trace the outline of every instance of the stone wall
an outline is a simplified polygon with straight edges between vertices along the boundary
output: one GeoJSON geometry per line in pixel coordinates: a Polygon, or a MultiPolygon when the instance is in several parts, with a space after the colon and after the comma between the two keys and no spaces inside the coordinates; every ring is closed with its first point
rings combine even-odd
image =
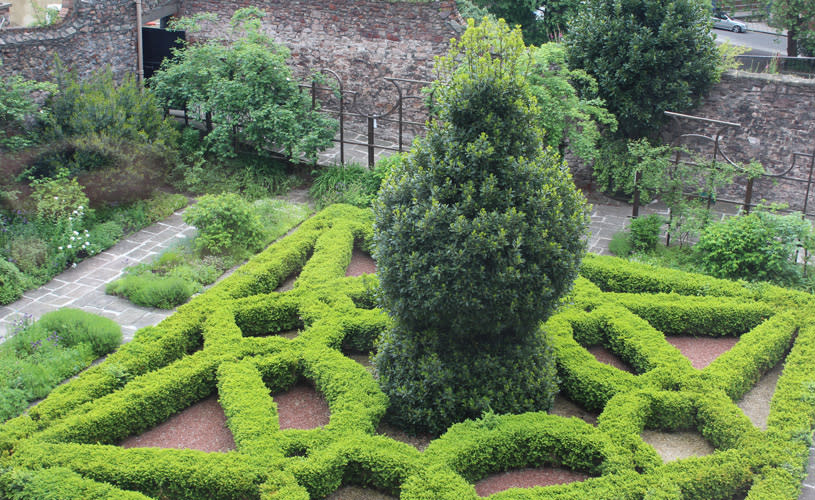
{"type": "MultiPolygon", "coordinates": [[[[722,138],[723,150],[733,161],[745,163],[756,159],[770,172],[779,173],[786,171],[792,164],[793,152],[815,153],[815,80],[778,75],[729,72],[712,90],[701,106],[688,114],[741,124],[739,128],[726,128],[722,138]]],[[[755,185],[753,200],[758,202],[762,198],[772,201],[788,203],[790,207],[798,210],[802,209],[806,188],[806,184],[781,179],[775,181],[765,178],[755,185]]],[[[662,134],[670,140],[676,138],[679,134],[700,133],[711,136],[715,134],[715,127],[688,120],[669,123],[662,134]]],[[[796,161],[796,168],[787,176],[808,179],[810,160],[800,156],[796,161]]],[[[739,179],[740,188],[731,190],[730,197],[743,198],[745,179],[739,179]]],[[[807,211],[815,211],[815,202],[811,197],[807,211]]]]}
{"type": "Polygon", "coordinates": [[[7,28],[0,30],[0,56],[3,62],[0,73],[5,75],[18,74],[30,79],[40,80],[49,79],[54,56],[56,53],[68,67],[75,68],[80,75],[86,75],[95,69],[109,65],[118,76],[136,72],[136,40],[135,3],[131,0],[63,0],[63,9],[60,14],[60,21],[51,26],[38,28],[7,28]]]}
{"type": "MultiPolygon", "coordinates": [[[[228,37],[228,21],[237,8],[253,5],[268,13],[263,21],[263,28],[268,35],[291,50],[292,63],[299,78],[306,79],[310,72],[324,68],[332,69],[341,77],[344,89],[360,92],[357,99],[361,108],[382,112],[397,100],[395,87],[382,78],[394,77],[432,81],[433,56],[445,54],[451,38],[458,35],[464,24],[452,0],[421,2],[390,2],[379,0],[247,0],[239,4],[217,0],[183,0],[183,12],[187,15],[203,12],[213,12],[219,15],[218,23],[204,23],[205,29],[191,38],[228,37]]],[[[413,93],[419,89],[414,87],[407,89],[413,93]]]]}

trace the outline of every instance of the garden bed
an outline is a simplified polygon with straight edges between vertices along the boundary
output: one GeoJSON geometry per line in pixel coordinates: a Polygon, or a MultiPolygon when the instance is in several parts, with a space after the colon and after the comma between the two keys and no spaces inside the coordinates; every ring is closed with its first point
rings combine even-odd
{"type": "MultiPolygon", "coordinates": [[[[152,498],[252,498],[271,499],[345,498],[348,491],[379,498],[478,499],[480,480],[520,479],[562,468],[581,481],[534,490],[505,491],[495,498],[550,498],[555,494],[576,498],[636,498],[650,489],[664,497],[709,498],[796,498],[808,448],[798,436],[810,435],[815,417],[815,379],[809,362],[815,357],[815,328],[811,296],[769,286],[751,286],[588,255],[568,306],[545,324],[556,356],[562,394],[551,414],[493,415],[455,425],[440,437],[412,441],[381,424],[387,403],[370,371],[339,350],[369,351],[376,336],[388,326],[388,317],[370,304],[375,277],[346,275],[356,242],[370,240],[370,212],[340,205],[323,211],[155,327],[141,330],[134,340],[74,380],[60,387],[27,414],[0,426],[1,467],[24,471],[53,466],[78,475],[86,486],[105,483],[152,498]],[[112,446],[180,416],[216,392],[236,449],[230,453],[112,446]],[[300,390],[303,380],[324,397],[323,420],[307,429],[289,428],[277,394],[300,390]],[[701,434],[717,453],[667,462],[642,438],[650,432],[701,434]],[[699,334],[731,339],[732,346],[700,370],[664,337],[699,334]],[[774,394],[763,433],[733,401],[744,401],[784,361],[774,394]],[[633,370],[628,372],[601,362],[586,348],[601,344],[633,370]],[[282,282],[299,271],[296,286],[287,292],[275,292],[282,282]],[[297,329],[298,337],[257,336],[297,329]]],[[[77,492],[63,498],[82,498],[77,492]]]]}

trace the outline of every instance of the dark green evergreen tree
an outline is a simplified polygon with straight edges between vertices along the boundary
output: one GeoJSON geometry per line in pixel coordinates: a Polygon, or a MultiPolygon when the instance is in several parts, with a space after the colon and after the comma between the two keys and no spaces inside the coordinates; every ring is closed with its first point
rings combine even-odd
{"type": "Polygon", "coordinates": [[[537,123],[538,107],[525,76],[531,61],[519,30],[510,30],[505,22],[484,20],[477,28],[472,22],[460,41],[453,41],[449,54],[438,61],[435,94],[438,98],[438,114],[427,135],[385,182],[375,207],[375,249],[384,304],[394,320],[394,327],[381,342],[376,362],[382,388],[391,399],[392,420],[408,429],[441,432],[451,424],[490,409],[500,413],[547,409],[556,393],[555,368],[540,325],[571,286],[585,250],[586,210],[585,201],[575,188],[567,168],[554,151],[542,148],[542,131],[537,123]]]}

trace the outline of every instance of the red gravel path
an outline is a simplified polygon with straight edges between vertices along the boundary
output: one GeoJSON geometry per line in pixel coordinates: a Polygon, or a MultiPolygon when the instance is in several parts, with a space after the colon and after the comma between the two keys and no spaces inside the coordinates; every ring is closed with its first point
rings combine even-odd
{"type": "Polygon", "coordinates": [[[359,276],[363,274],[371,274],[376,273],[377,268],[374,259],[369,254],[354,247],[352,254],[352,258],[346,271],[346,277],[355,276],[359,276]]]}
{"type": "Polygon", "coordinates": [[[490,476],[480,481],[475,484],[477,494],[482,498],[510,488],[528,488],[536,486],[544,486],[582,481],[590,477],[585,474],[567,469],[548,467],[541,468],[528,468],[508,471],[490,476]]]}
{"type": "Polygon", "coordinates": [[[170,418],[166,421],[138,436],[132,436],[124,440],[120,445],[125,448],[140,447],[153,447],[183,449],[194,449],[209,452],[225,452],[237,449],[231,432],[226,425],[226,417],[215,395],[202,400],[170,418]]]}
{"type": "Polygon", "coordinates": [[[593,346],[587,349],[599,362],[607,364],[624,371],[633,373],[633,368],[615,354],[606,348],[598,345],[599,346],[593,346]]]}
{"type": "Polygon", "coordinates": [[[681,336],[666,336],[666,340],[678,349],[686,357],[690,360],[693,367],[700,370],[706,367],[711,363],[719,356],[733,347],[738,341],[739,337],[703,337],[681,336]]]}
{"type": "Polygon", "coordinates": [[[313,387],[305,383],[298,383],[286,392],[273,395],[273,399],[277,403],[280,429],[311,429],[327,425],[330,418],[330,412],[327,402],[321,393],[317,392],[313,387]]]}

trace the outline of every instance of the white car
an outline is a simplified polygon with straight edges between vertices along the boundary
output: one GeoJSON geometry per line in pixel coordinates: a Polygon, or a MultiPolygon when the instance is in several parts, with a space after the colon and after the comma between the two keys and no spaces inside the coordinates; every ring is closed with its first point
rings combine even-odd
{"type": "Polygon", "coordinates": [[[725,14],[721,13],[722,14],[715,14],[712,18],[713,24],[713,28],[718,28],[728,30],[737,33],[743,33],[747,31],[747,25],[742,22],[734,20],[725,14]]]}

